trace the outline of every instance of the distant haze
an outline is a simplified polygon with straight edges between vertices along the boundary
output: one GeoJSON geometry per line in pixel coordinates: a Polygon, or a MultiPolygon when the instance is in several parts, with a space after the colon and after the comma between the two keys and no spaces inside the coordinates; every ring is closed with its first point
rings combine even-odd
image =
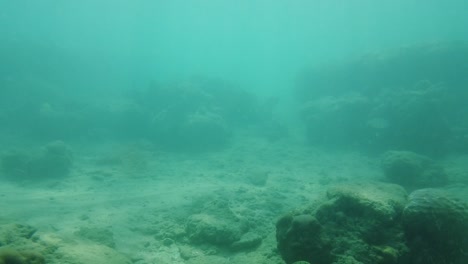
{"type": "Polygon", "coordinates": [[[308,65],[343,59],[367,52],[417,43],[451,40],[466,40],[468,36],[468,3],[462,0],[437,1],[433,0],[380,1],[370,0],[343,1],[283,0],[238,0],[234,1],[198,0],[126,0],[86,0],[74,1],[52,0],[33,1],[21,0],[0,0],[0,55],[11,64],[0,66],[0,78],[8,78],[20,73],[36,73],[65,82],[72,89],[124,89],[145,86],[152,80],[165,80],[178,79],[194,75],[202,75],[234,81],[247,89],[262,94],[271,95],[289,93],[298,72],[308,65]]]}

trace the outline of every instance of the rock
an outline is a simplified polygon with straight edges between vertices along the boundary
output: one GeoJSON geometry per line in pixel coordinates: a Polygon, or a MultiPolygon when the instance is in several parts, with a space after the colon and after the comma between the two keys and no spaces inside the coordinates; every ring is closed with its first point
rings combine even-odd
{"type": "Polygon", "coordinates": [[[422,188],[442,186],[448,182],[448,178],[443,168],[430,158],[410,151],[387,151],[383,156],[381,164],[385,176],[390,182],[398,184],[410,190],[422,188]]]}
{"type": "Polygon", "coordinates": [[[367,54],[347,61],[310,68],[297,78],[296,88],[297,100],[308,109],[304,119],[308,136],[314,145],[325,144],[329,147],[354,147],[358,150],[383,151],[390,149],[405,149],[428,155],[433,155],[453,152],[454,149],[466,152],[467,146],[465,137],[468,126],[466,115],[466,101],[468,91],[459,87],[467,87],[468,79],[465,73],[468,69],[468,46],[466,42],[443,42],[409,46],[367,54]],[[349,94],[358,94],[367,100],[366,105],[342,99],[350,98],[349,94]],[[321,104],[329,112],[320,109],[321,104]]]}
{"type": "Polygon", "coordinates": [[[407,251],[400,222],[402,212],[407,200],[406,192],[401,186],[391,184],[363,182],[359,183],[338,185],[330,188],[327,192],[326,200],[317,205],[286,215],[277,222],[277,234],[278,250],[287,264],[297,261],[306,261],[313,263],[331,264],[336,263],[350,263],[395,264],[406,255],[407,251]],[[379,245],[379,248],[374,248],[373,245],[379,245]]]}
{"type": "Polygon", "coordinates": [[[284,260],[288,264],[306,260],[310,262],[314,260],[323,263],[328,263],[330,256],[330,246],[323,233],[323,229],[321,225],[314,216],[305,214],[299,215],[291,215],[281,218],[276,225],[276,235],[278,243],[277,247],[284,260]]]}
{"type": "Polygon", "coordinates": [[[0,226],[0,264],[46,264],[45,257],[48,252],[47,245],[38,242],[35,236],[37,229],[32,226],[14,223],[2,223],[0,226]]]}
{"type": "Polygon", "coordinates": [[[229,246],[233,243],[237,241],[241,238],[242,232],[240,227],[234,223],[218,217],[201,213],[203,214],[195,214],[189,217],[186,227],[186,231],[188,235],[190,240],[194,243],[201,244],[210,244],[220,246],[229,246]]]}
{"type": "Polygon", "coordinates": [[[250,250],[254,249],[260,245],[262,241],[262,237],[259,235],[252,232],[248,232],[244,234],[243,234],[241,238],[237,241],[234,242],[230,247],[231,250],[237,251],[246,250],[250,250]]]}
{"type": "Polygon", "coordinates": [[[11,248],[1,248],[0,251],[0,264],[45,264],[46,262],[44,256],[37,252],[20,250],[19,252],[18,250],[11,248]]]}
{"type": "Polygon", "coordinates": [[[364,220],[375,220],[387,223],[393,222],[401,213],[407,201],[407,194],[405,190],[399,186],[394,184],[371,183],[361,182],[363,183],[346,184],[342,184],[330,187],[327,191],[328,203],[322,204],[317,213],[319,218],[324,220],[331,216],[336,215],[337,211],[329,211],[329,205],[349,216],[358,217],[364,220]]]}
{"type": "MultiPolygon", "coordinates": [[[[68,238],[65,240],[51,233],[43,233],[30,226],[20,224],[9,223],[5,224],[0,224],[0,264],[60,264],[64,263],[71,264],[94,263],[103,263],[130,264],[131,262],[128,258],[111,248],[101,244],[98,244],[91,240],[75,240],[68,238]]],[[[87,231],[92,233],[92,230],[87,231]]]]}
{"type": "Polygon", "coordinates": [[[41,177],[48,178],[52,178],[63,177],[68,175],[72,167],[73,163],[73,155],[70,149],[64,142],[60,141],[55,141],[46,145],[45,148],[40,156],[30,161],[30,168],[31,172],[41,177]]]}
{"type": "Polygon", "coordinates": [[[31,177],[28,167],[29,167],[30,158],[27,153],[20,151],[10,151],[10,152],[3,154],[1,158],[1,169],[2,173],[6,178],[14,180],[19,180],[31,177]]]}
{"type": "Polygon", "coordinates": [[[33,181],[65,177],[70,173],[73,163],[73,156],[69,147],[63,141],[56,141],[48,144],[39,151],[14,150],[4,154],[1,158],[1,169],[5,177],[10,180],[17,181],[29,180],[33,181]]]}
{"type": "Polygon", "coordinates": [[[468,263],[468,256],[465,252],[468,247],[468,188],[464,187],[463,188],[433,189],[422,189],[412,192],[409,197],[409,201],[404,209],[403,216],[404,229],[411,250],[410,263],[418,264],[427,263],[468,263]]]}
{"type": "Polygon", "coordinates": [[[9,225],[5,225],[1,226],[0,231],[0,246],[5,245],[7,245],[13,243],[18,240],[31,239],[31,238],[37,230],[33,227],[28,225],[18,224],[7,224],[9,225]]]}

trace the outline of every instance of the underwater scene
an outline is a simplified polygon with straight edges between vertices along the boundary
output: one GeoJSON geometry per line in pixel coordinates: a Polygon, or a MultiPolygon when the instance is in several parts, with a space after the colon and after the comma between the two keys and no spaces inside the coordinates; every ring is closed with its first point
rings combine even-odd
{"type": "Polygon", "coordinates": [[[76,0],[0,0],[0,264],[248,264],[468,264],[468,26],[468,2],[460,0],[359,1],[285,0],[76,0]]]}

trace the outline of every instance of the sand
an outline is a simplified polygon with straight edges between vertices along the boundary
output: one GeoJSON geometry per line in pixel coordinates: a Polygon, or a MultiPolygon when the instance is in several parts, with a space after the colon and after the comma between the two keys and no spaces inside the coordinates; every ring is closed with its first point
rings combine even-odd
{"type": "MultiPolygon", "coordinates": [[[[263,138],[245,137],[236,139],[227,149],[205,153],[176,153],[159,150],[149,142],[127,142],[71,145],[75,154],[75,161],[71,176],[58,180],[19,183],[3,181],[0,186],[2,215],[2,222],[29,225],[37,229],[31,240],[50,249],[44,253],[48,263],[268,263],[283,263],[276,250],[275,229],[276,220],[286,212],[321,199],[326,189],[333,184],[363,180],[383,181],[379,155],[368,155],[351,151],[327,151],[308,146],[303,142],[291,139],[271,142],[263,138]],[[204,214],[222,221],[238,220],[248,227],[248,234],[261,238],[261,245],[233,251],[227,247],[192,240],[187,232],[187,222],[197,214],[204,214]]],[[[463,158],[458,157],[450,160],[453,170],[460,174],[463,158]]]]}

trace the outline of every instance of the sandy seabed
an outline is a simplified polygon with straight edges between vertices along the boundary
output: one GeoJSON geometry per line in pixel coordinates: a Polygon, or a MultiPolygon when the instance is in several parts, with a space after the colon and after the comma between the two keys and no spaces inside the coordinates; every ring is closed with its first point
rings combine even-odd
{"type": "MultiPolygon", "coordinates": [[[[239,138],[225,150],[204,153],[170,153],[158,150],[147,142],[117,143],[106,143],[88,146],[72,146],[75,154],[74,166],[71,174],[64,179],[22,184],[3,181],[0,186],[1,222],[4,228],[12,224],[30,225],[36,229],[30,240],[42,247],[47,263],[259,263],[283,263],[276,249],[275,224],[279,217],[290,210],[307,205],[322,197],[328,186],[338,183],[357,181],[382,181],[384,177],[380,168],[380,158],[349,151],[326,151],[309,147],[303,142],[291,140],[271,142],[262,138],[239,138]],[[223,214],[228,214],[248,223],[249,231],[261,239],[261,243],[251,248],[232,250],[209,242],[191,240],[187,230],[187,221],[195,214],[211,215],[224,220],[223,214]]],[[[465,170],[466,158],[458,157],[446,161],[454,175],[465,170]]]]}

